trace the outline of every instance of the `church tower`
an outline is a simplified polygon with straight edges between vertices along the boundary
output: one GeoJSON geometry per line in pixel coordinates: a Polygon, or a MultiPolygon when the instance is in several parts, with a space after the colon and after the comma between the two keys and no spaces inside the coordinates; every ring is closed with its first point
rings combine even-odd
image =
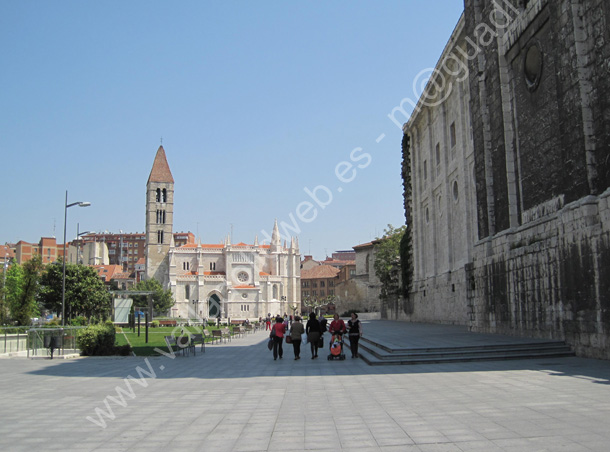
{"type": "Polygon", "coordinates": [[[146,279],[155,278],[166,288],[169,286],[169,260],[168,253],[173,243],[173,236],[174,180],[168,164],[163,146],[160,146],[157,151],[147,184],[146,203],[146,279]]]}

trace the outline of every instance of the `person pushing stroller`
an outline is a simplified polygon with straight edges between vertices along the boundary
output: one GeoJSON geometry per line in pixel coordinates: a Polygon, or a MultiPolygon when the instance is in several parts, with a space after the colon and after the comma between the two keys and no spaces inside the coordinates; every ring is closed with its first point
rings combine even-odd
{"type": "Polygon", "coordinates": [[[340,318],[338,314],[334,314],[333,319],[329,327],[329,332],[333,335],[337,334],[341,336],[346,333],[346,326],[343,320],[341,319],[340,318]]]}
{"type": "Polygon", "coordinates": [[[343,351],[344,344],[343,341],[343,336],[346,332],[346,326],[343,320],[339,318],[339,314],[335,314],[331,323],[329,327],[329,331],[331,335],[330,348],[330,353],[328,356],[328,360],[334,359],[338,359],[342,360],[345,359],[345,355],[343,351]]]}

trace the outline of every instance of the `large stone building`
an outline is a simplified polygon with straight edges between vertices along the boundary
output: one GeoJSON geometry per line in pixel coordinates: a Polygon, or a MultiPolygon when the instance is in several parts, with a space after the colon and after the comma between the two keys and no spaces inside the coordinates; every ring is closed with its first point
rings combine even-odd
{"type": "Polygon", "coordinates": [[[146,209],[146,278],[155,278],[172,291],[175,301],[171,316],[186,318],[203,318],[218,317],[236,319],[257,319],[270,313],[274,315],[287,313],[300,308],[300,256],[297,238],[292,238],[289,246],[282,244],[276,220],[270,244],[259,244],[257,237],[252,244],[238,243],[233,245],[229,236],[221,244],[206,244],[191,242],[181,245],[176,244],[172,234],[174,213],[174,181],[162,145],[157,152],[147,184],[146,209]]]}
{"type": "Polygon", "coordinates": [[[405,184],[405,209],[412,246],[411,296],[387,315],[420,321],[435,321],[469,325],[472,330],[565,339],[582,355],[610,358],[610,157],[610,4],[601,0],[465,0],[465,12],[448,43],[425,92],[403,131],[403,176],[405,184]]]}

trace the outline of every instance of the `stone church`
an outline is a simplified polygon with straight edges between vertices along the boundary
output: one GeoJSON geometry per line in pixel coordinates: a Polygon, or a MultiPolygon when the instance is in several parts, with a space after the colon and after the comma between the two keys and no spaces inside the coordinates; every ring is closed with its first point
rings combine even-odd
{"type": "Polygon", "coordinates": [[[610,4],[603,0],[465,0],[465,11],[446,46],[424,92],[403,129],[403,175],[406,217],[411,245],[410,296],[387,306],[389,318],[468,325],[470,330],[566,340],[580,355],[610,359],[610,4]]]}
{"type": "Polygon", "coordinates": [[[290,238],[290,245],[282,241],[276,220],[270,244],[260,244],[255,237],[253,244],[238,243],[232,245],[230,235],[220,244],[190,243],[177,247],[173,240],[174,192],[174,180],[168,164],[164,148],[159,146],[147,184],[146,205],[146,278],[156,278],[166,288],[171,288],[175,303],[171,313],[171,317],[192,318],[228,318],[236,320],[255,320],[268,314],[277,315],[300,310],[300,254],[297,238],[290,238]]]}

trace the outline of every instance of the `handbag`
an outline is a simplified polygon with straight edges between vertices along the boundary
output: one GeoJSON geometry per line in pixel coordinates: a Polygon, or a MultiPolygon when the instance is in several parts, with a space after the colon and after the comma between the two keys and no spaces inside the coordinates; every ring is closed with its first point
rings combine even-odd
{"type": "Polygon", "coordinates": [[[272,338],[276,336],[276,332],[274,327],[272,327],[271,330],[269,337],[272,338]]]}
{"type": "Polygon", "coordinates": [[[270,338],[267,345],[269,350],[272,350],[273,348],[273,340],[274,339],[270,338]]]}
{"type": "Polygon", "coordinates": [[[292,337],[290,335],[286,335],[286,342],[287,344],[291,344],[292,342],[292,337]]]}
{"type": "Polygon", "coordinates": [[[318,341],[317,346],[319,348],[323,348],[324,346],[324,337],[322,336],[321,335],[318,341]]]}

